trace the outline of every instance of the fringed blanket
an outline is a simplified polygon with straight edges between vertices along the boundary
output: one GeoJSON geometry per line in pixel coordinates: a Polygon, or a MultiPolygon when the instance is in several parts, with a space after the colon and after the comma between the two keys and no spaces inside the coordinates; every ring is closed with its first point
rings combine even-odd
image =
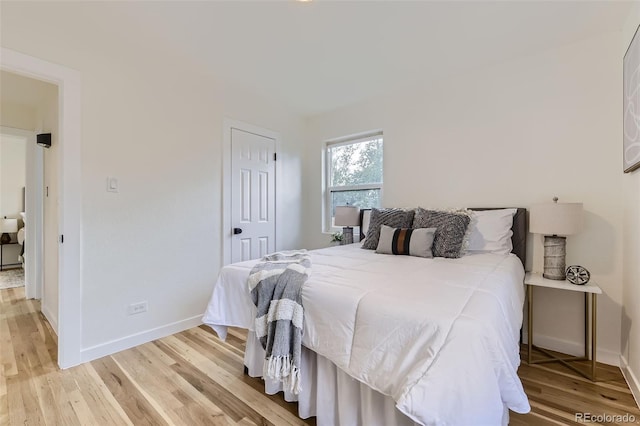
{"type": "Polygon", "coordinates": [[[265,376],[282,382],[288,390],[295,394],[301,391],[300,374],[300,363],[303,323],[303,309],[301,299],[301,290],[309,275],[311,264],[310,256],[305,249],[301,251],[280,252],[265,256],[261,261],[253,267],[248,278],[248,284],[253,302],[257,308],[255,324],[255,332],[266,352],[264,371],[265,376]]]}

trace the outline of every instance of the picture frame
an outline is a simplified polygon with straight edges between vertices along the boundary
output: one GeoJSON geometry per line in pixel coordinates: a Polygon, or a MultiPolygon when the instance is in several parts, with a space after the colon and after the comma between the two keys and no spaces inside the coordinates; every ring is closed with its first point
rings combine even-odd
{"type": "Polygon", "coordinates": [[[638,34],[639,26],[636,30],[629,46],[624,56],[623,63],[623,169],[624,173],[628,173],[637,169],[640,167],[640,37],[638,34]]]}

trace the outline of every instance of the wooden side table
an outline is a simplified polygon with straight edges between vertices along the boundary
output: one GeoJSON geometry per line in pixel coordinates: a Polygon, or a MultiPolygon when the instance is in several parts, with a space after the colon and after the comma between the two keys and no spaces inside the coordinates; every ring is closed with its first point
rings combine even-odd
{"type": "Polygon", "coordinates": [[[528,311],[528,347],[527,360],[528,364],[535,364],[553,362],[559,362],[566,366],[577,373],[593,381],[596,381],[596,360],[597,338],[597,295],[602,293],[600,287],[592,280],[584,285],[576,285],[564,280],[552,280],[544,278],[540,273],[526,273],[525,278],[525,283],[527,287],[528,311]],[[542,348],[537,347],[533,345],[533,287],[543,287],[584,293],[585,312],[584,325],[584,335],[585,341],[584,352],[584,356],[573,356],[561,358],[542,348]],[[576,361],[584,361],[591,360],[590,375],[584,372],[569,363],[576,361]],[[548,356],[550,359],[532,360],[532,352],[533,348],[548,356]]]}

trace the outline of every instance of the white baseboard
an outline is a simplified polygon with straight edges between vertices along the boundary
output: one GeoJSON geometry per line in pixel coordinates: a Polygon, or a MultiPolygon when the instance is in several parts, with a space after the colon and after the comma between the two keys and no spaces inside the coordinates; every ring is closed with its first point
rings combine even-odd
{"type": "Polygon", "coordinates": [[[87,362],[127,349],[158,339],[198,326],[202,324],[202,315],[198,315],[193,317],[182,320],[152,329],[134,334],[129,336],[93,346],[81,350],[81,362],[87,362]]]}
{"type": "Polygon", "coordinates": [[[41,311],[51,326],[56,335],[58,335],[58,326],[57,317],[53,315],[48,307],[42,304],[41,305],[41,311]]]}
{"type": "Polygon", "coordinates": [[[640,383],[637,377],[633,372],[630,367],[625,357],[621,355],[620,358],[620,363],[622,372],[625,379],[628,384],[634,398],[637,404],[640,409],[640,383]]]}
{"type": "MultiPolygon", "coordinates": [[[[549,336],[534,334],[534,344],[543,348],[561,352],[569,355],[584,356],[584,346],[582,342],[569,341],[549,336]]],[[[597,361],[606,364],[614,366],[621,367],[620,362],[620,353],[600,348],[598,348],[596,355],[597,361]]],[[[526,344],[528,340],[526,330],[523,334],[523,342],[526,344]]]]}

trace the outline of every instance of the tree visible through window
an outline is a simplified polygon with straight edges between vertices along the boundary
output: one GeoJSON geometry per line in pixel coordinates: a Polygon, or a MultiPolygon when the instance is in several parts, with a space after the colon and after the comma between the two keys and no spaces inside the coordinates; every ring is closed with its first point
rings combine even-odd
{"type": "Polygon", "coordinates": [[[362,208],[380,207],[383,178],[383,139],[381,134],[376,134],[365,138],[327,144],[326,153],[326,165],[327,189],[325,205],[325,210],[327,214],[326,223],[329,230],[333,225],[333,219],[335,215],[335,206],[352,205],[362,208]]]}

